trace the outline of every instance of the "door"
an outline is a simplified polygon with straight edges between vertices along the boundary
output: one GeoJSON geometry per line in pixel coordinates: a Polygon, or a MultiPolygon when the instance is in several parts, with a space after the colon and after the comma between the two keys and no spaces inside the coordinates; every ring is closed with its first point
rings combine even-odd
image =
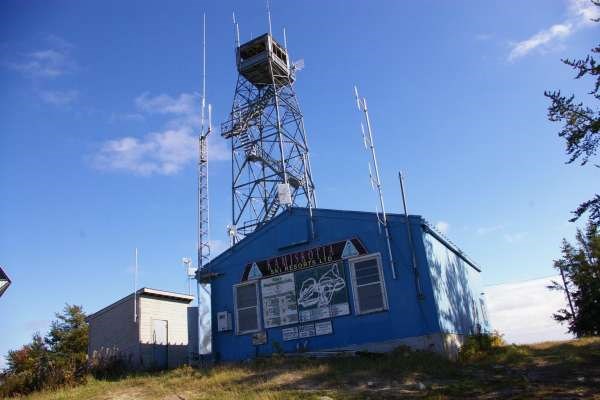
{"type": "Polygon", "coordinates": [[[159,369],[166,369],[168,366],[168,322],[165,320],[152,320],[153,334],[153,356],[154,366],[159,369]]]}

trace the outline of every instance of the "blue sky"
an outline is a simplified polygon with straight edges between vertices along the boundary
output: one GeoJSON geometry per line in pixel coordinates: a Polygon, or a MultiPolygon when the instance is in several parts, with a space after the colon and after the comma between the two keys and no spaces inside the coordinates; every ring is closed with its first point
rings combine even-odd
{"type": "MultiPolygon", "coordinates": [[[[236,79],[231,12],[236,11],[243,41],[268,30],[264,2],[138,1],[69,2],[3,1],[0,5],[0,238],[0,263],[15,282],[0,300],[0,354],[23,343],[37,330],[43,331],[65,302],[83,305],[91,313],[131,291],[134,247],[140,248],[140,284],[168,290],[186,290],[181,258],[195,252],[195,135],[198,131],[198,107],[201,88],[202,12],[207,13],[207,90],[216,125],[228,117],[236,79]]],[[[593,10],[586,1],[458,1],[454,2],[330,1],[287,2],[272,0],[273,30],[277,38],[285,25],[292,60],[305,59],[296,87],[305,117],[319,207],[373,211],[377,200],[369,185],[367,165],[352,88],[355,83],[368,98],[388,211],[401,211],[397,170],[406,172],[409,212],[422,215],[438,226],[484,268],[483,279],[488,285],[553,275],[552,259],[558,257],[561,238],[572,237],[576,225],[568,223],[570,210],[597,191],[597,170],[567,164],[558,126],[547,121],[544,89],[559,89],[584,95],[590,82],[575,82],[559,58],[583,56],[597,41],[599,25],[587,22],[593,10]]],[[[213,245],[218,251],[226,242],[225,228],[230,218],[230,167],[228,145],[215,134],[210,144],[211,214],[213,245]]]]}

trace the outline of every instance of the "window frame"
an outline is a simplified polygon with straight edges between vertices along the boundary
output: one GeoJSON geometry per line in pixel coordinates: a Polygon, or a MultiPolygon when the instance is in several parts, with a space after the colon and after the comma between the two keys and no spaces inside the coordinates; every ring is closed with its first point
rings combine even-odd
{"type": "MultiPolygon", "coordinates": [[[[261,306],[260,291],[259,287],[260,280],[254,280],[233,285],[234,314],[235,316],[235,335],[244,335],[259,332],[262,330],[261,306]],[[250,285],[255,285],[256,295],[256,306],[257,324],[257,328],[254,330],[239,331],[239,311],[237,297],[237,289],[244,286],[248,286],[250,285]]],[[[245,307],[240,310],[245,310],[253,307],[245,307]]]]}
{"type": "MultiPolygon", "coordinates": [[[[387,295],[387,291],[383,272],[381,254],[379,252],[353,257],[348,259],[352,287],[354,308],[356,315],[364,315],[389,310],[389,305],[387,295]],[[383,307],[367,310],[361,310],[359,302],[358,285],[356,279],[355,263],[371,259],[376,259],[379,276],[379,281],[383,303],[383,307]]],[[[370,284],[362,285],[360,287],[371,285],[375,284],[370,282],[370,284]]]]}

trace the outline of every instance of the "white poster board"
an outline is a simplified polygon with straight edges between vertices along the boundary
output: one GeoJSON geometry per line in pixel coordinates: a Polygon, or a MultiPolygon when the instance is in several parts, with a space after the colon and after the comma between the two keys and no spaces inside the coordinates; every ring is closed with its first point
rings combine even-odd
{"type": "Polygon", "coordinates": [[[263,279],[261,281],[261,285],[263,308],[263,316],[265,324],[265,328],[268,328],[298,323],[298,308],[296,300],[296,296],[294,274],[291,273],[263,279]]]}

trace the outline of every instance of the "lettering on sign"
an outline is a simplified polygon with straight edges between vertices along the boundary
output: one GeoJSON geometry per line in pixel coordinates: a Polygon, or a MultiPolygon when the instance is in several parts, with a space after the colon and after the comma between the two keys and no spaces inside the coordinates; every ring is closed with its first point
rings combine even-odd
{"type": "Polygon", "coordinates": [[[294,324],[298,322],[298,308],[296,300],[296,296],[294,274],[286,274],[260,280],[261,286],[263,306],[263,315],[266,328],[275,327],[285,325],[294,324]]]}
{"type": "Polygon", "coordinates": [[[270,276],[302,270],[317,266],[342,260],[344,258],[350,256],[366,254],[366,249],[359,239],[353,238],[301,251],[274,257],[264,260],[252,262],[246,264],[242,278],[242,281],[260,278],[265,278],[270,276]]]}
{"type": "Polygon", "coordinates": [[[333,332],[332,327],[332,322],[330,321],[325,321],[321,322],[315,323],[315,332],[317,336],[325,335],[334,333],[333,332]]]}
{"type": "Polygon", "coordinates": [[[309,324],[300,325],[298,330],[299,336],[299,338],[305,338],[312,337],[316,335],[315,326],[313,323],[309,324]]]}
{"type": "Polygon", "coordinates": [[[298,339],[299,334],[297,325],[296,327],[284,328],[282,330],[282,335],[283,341],[288,341],[296,339],[298,339]]]}

